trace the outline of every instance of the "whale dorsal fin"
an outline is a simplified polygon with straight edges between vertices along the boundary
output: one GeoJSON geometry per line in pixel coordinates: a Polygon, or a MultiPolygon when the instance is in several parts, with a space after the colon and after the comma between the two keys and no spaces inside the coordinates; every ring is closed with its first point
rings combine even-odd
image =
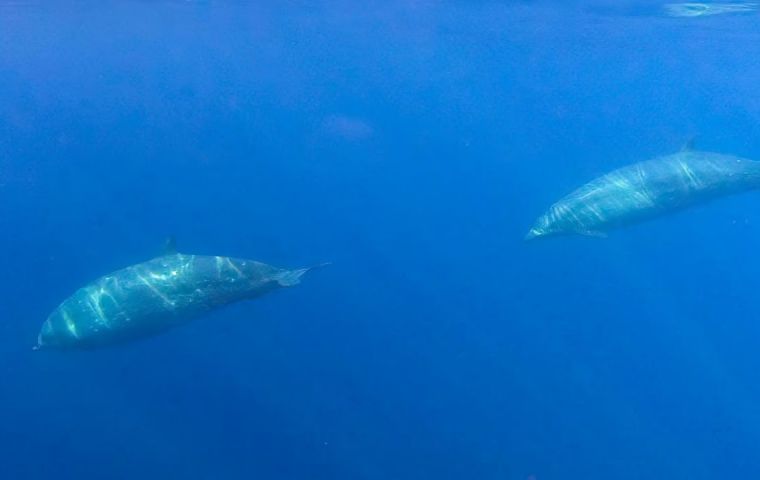
{"type": "Polygon", "coordinates": [[[177,253],[176,244],[176,240],[173,235],[168,237],[165,241],[163,251],[163,255],[173,255],[177,253]]]}
{"type": "Polygon", "coordinates": [[[696,136],[692,136],[687,139],[687,140],[682,146],[680,152],[690,152],[694,150],[694,146],[696,141],[696,136]]]}

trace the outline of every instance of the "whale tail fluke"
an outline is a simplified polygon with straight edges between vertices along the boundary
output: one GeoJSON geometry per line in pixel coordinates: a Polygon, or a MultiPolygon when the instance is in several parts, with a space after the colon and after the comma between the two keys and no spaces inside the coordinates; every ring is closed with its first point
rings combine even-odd
{"type": "Polygon", "coordinates": [[[280,286],[285,287],[295,286],[299,284],[302,276],[309,271],[316,268],[320,268],[325,266],[330,265],[330,262],[326,262],[320,264],[309,267],[302,268],[293,270],[287,270],[282,272],[278,275],[276,279],[280,286]]]}

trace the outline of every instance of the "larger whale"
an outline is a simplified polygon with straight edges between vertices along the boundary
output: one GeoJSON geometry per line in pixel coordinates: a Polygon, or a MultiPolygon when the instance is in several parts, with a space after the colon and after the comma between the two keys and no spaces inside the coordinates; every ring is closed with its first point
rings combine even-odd
{"type": "Polygon", "coordinates": [[[527,239],[566,234],[577,234],[593,236],[603,236],[611,229],[644,220],[675,211],[722,196],[760,188],[760,162],[730,155],[692,150],[688,147],[675,154],[663,156],[624,167],[597,178],[569,194],[553,205],[537,220],[526,236],[527,239]]]}
{"type": "Polygon", "coordinates": [[[252,260],[215,256],[188,255],[170,252],[160,257],[119,270],[104,276],[77,291],[58,306],[43,323],[35,349],[53,348],[60,349],[87,349],[125,342],[163,332],[226,304],[258,297],[275,289],[296,285],[309,267],[291,270],[276,267],[252,260]]]}

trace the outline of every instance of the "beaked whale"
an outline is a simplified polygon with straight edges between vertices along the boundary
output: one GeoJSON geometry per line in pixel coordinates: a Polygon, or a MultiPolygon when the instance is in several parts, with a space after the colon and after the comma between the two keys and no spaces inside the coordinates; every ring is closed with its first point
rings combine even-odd
{"type": "Polygon", "coordinates": [[[165,255],[125,268],[104,276],[77,291],[54,310],[42,326],[35,349],[87,349],[119,343],[153,335],[183,324],[218,307],[238,301],[256,298],[273,290],[298,284],[301,278],[310,268],[290,270],[275,267],[252,260],[215,256],[187,255],[169,251],[165,255]]]}
{"type": "Polygon", "coordinates": [[[724,154],[696,151],[688,146],[678,153],[655,158],[618,169],[595,179],[566,196],[552,206],[535,223],[526,236],[526,240],[543,237],[567,234],[577,234],[603,237],[608,230],[675,211],[722,196],[760,188],[760,162],[724,154]]]}

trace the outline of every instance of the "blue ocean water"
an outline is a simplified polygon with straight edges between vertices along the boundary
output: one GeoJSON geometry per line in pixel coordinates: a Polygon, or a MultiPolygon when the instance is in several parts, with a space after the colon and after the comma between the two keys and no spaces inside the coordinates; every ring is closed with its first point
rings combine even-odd
{"type": "Polygon", "coordinates": [[[626,164],[673,152],[694,136],[699,148],[760,159],[760,36],[756,14],[666,17],[659,2],[338,1],[334,2],[44,2],[0,1],[0,479],[252,479],[681,479],[752,478],[760,475],[759,295],[760,197],[740,195],[614,232],[607,239],[567,237],[525,244],[522,239],[536,217],[558,198],[596,176],[626,164]],[[43,319],[69,294],[104,273],[154,257],[170,234],[183,252],[248,257],[288,268],[332,261],[297,287],[227,308],[161,336],[113,348],[82,352],[32,352],[43,319]]]}

